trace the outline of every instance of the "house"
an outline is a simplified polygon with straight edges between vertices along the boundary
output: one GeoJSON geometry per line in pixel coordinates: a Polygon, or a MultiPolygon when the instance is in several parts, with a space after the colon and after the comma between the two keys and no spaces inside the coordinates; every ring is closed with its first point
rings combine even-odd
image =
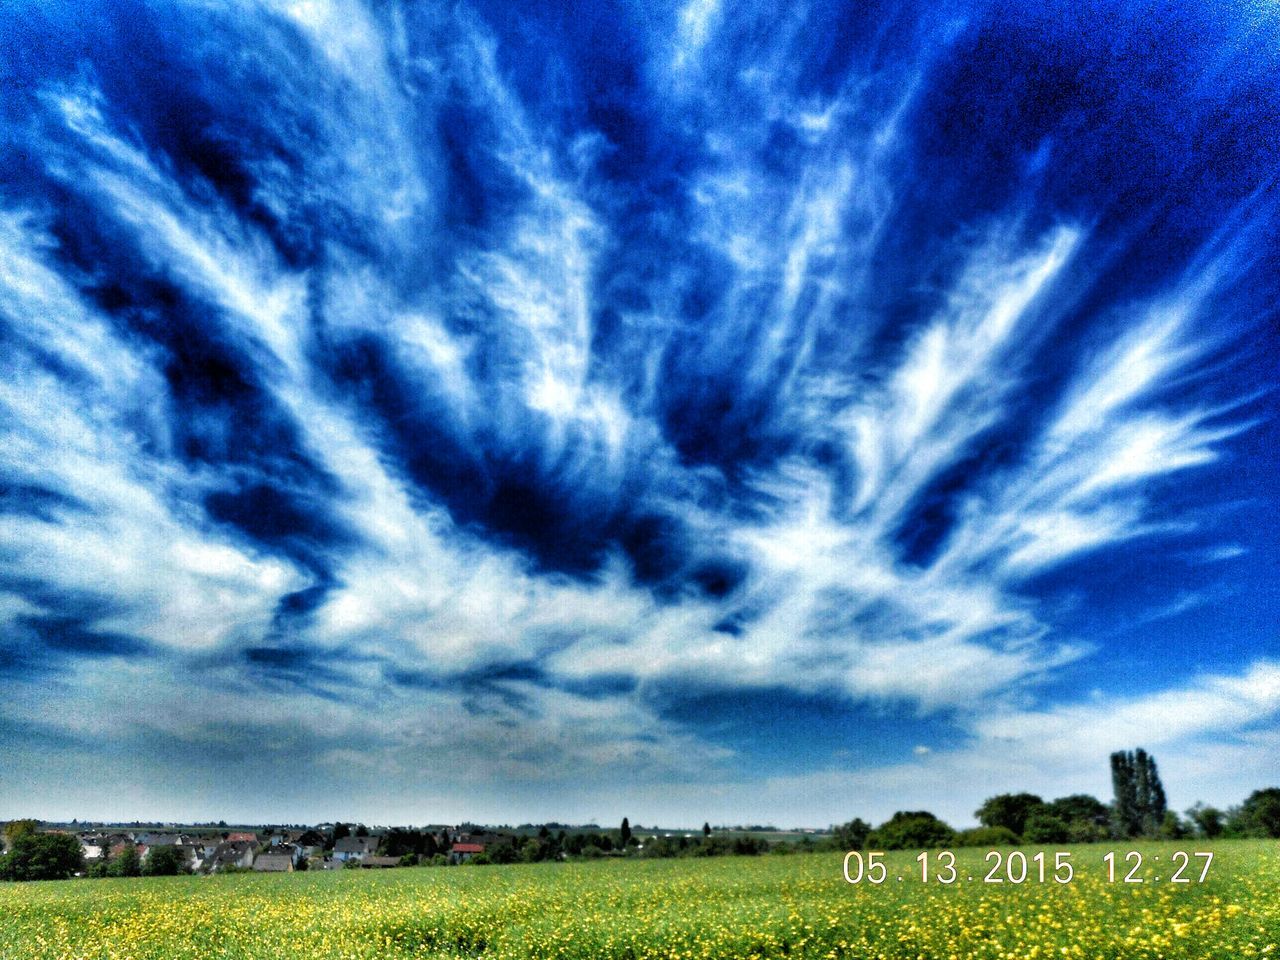
{"type": "Polygon", "coordinates": [[[140,833],[135,836],[135,843],[140,846],[153,847],[171,845],[177,845],[181,843],[183,839],[180,835],[175,834],[157,833],[140,833]]]}
{"type": "Polygon", "coordinates": [[[243,868],[249,868],[253,866],[256,843],[244,841],[232,841],[228,840],[218,845],[212,856],[205,859],[205,864],[209,873],[221,872],[230,867],[243,868]]]}
{"type": "Polygon", "coordinates": [[[194,845],[197,851],[196,859],[206,864],[211,864],[217,852],[219,846],[224,842],[221,837],[216,836],[212,837],[202,837],[195,841],[194,845]]]}
{"type": "Polygon", "coordinates": [[[291,843],[280,843],[271,846],[263,853],[279,856],[287,856],[295,868],[304,857],[304,853],[301,847],[291,843]]]}
{"type": "Polygon", "coordinates": [[[352,836],[339,839],[334,846],[333,859],[341,863],[352,859],[359,860],[375,852],[378,844],[378,839],[374,837],[356,837],[352,836]]]}
{"type": "Polygon", "coordinates": [[[325,837],[315,830],[307,830],[299,834],[292,842],[300,849],[301,855],[309,858],[323,855],[325,842],[325,837]]]}
{"type": "Polygon", "coordinates": [[[185,838],[174,834],[139,834],[136,840],[136,844],[141,857],[145,860],[150,851],[158,847],[172,846],[177,847],[190,859],[183,847],[185,838]]]}
{"type": "Polygon", "coordinates": [[[485,844],[475,843],[463,843],[454,843],[450,850],[450,860],[453,864],[457,864],[468,861],[474,856],[485,851],[485,844]]]}
{"type": "Polygon", "coordinates": [[[86,861],[90,863],[100,860],[112,854],[121,852],[131,842],[123,834],[87,833],[79,837],[80,844],[86,861]]]}
{"type": "Polygon", "coordinates": [[[362,868],[391,868],[400,866],[399,857],[368,855],[359,861],[362,868]]]}
{"type": "Polygon", "coordinates": [[[252,865],[253,871],[270,872],[293,872],[295,865],[291,849],[281,852],[279,846],[257,856],[252,865]]]}
{"type": "Polygon", "coordinates": [[[200,847],[193,843],[189,842],[186,842],[175,845],[175,848],[179,853],[187,870],[194,872],[201,868],[203,860],[203,856],[200,847]]]}
{"type": "Polygon", "coordinates": [[[256,834],[247,832],[234,832],[229,834],[226,838],[227,842],[249,842],[256,845],[258,842],[258,838],[256,834]]]}

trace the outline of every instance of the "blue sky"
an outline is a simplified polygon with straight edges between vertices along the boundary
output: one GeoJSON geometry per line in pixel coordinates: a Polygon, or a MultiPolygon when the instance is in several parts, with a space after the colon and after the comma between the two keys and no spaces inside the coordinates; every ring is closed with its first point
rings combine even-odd
{"type": "Polygon", "coordinates": [[[0,816],[405,821],[831,822],[925,807],[963,825],[984,797],[1003,790],[1109,795],[1107,752],[1144,745],[1159,761],[1172,804],[1231,803],[1280,778],[1280,584],[1276,164],[1280,133],[1280,18],[1273,4],[719,4],[364,4],[355,0],[13,3],[0,16],[0,816]]]}

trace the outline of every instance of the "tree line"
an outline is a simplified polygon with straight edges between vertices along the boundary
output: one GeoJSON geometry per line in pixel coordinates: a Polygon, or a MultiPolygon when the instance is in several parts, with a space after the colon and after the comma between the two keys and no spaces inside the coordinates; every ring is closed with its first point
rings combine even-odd
{"type": "Polygon", "coordinates": [[[1280,788],[1257,789],[1239,805],[1225,811],[1198,803],[1181,815],[1170,809],[1154,758],[1142,749],[1112,753],[1110,760],[1114,799],[1109,805],[1088,794],[1073,794],[1048,801],[1028,792],[1000,794],[989,798],[974,813],[981,826],[957,831],[928,811],[900,811],[876,828],[858,818],[832,828],[835,845],[842,849],[916,849],[947,846],[990,846],[1020,844],[1086,843],[1125,839],[1155,839],[1280,837],[1280,788]]]}

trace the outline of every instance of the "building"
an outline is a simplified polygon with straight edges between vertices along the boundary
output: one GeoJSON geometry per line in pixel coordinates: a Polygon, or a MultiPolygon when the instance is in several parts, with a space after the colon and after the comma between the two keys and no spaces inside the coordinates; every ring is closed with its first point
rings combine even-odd
{"type": "Polygon", "coordinates": [[[474,856],[484,852],[485,848],[485,844],[462,842],[460,843],[454,843],[450,850],[450,861],[455,864],[469,861],[474,856]]]}
{"type": "Polygon", "coordinates": [[[291,848],[281,851],[279,846],[257,856],[252,865],[253,871],[270,872],[294,872],[295,863],[291,848]]]}
{"type": "Polygon", "coordinates": [[[325,843],[325,837],[315,830],[308,830],[299,834],[292,842],[300,849],[301,855],[309,858],[323,856],[325,843]]]}
{"type": "Polygon", "coordinates": [[[341,864],[351,859],[360,860],[376,851],[378,843],[377,837],[357,837],[352,836],[339,839],[334,846],[333,859],[341,864]]]}
{"type": "Polygon", "coordinates": [[[229,868],[252,868],[254,861],[254,857],[257,844],[244,841],[232,841],[228,840],[218,845],[212,856],[205,860],[209,874],[221,872],[229,868]]]}

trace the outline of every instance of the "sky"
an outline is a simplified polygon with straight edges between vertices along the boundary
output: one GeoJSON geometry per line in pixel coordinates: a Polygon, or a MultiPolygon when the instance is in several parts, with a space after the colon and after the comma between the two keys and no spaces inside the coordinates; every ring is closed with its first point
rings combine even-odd
{"type": "Polygon", "coordinates": [[[1142,746],[1156,757],[1172,807],[1233,803],[1280,780],[1280,403],[1278,399],[1280,9],[1261,0],[1209,3],[619,3],[8,0],[0,25],[0,817],[248,821],[764,823],[815,826],[925,808],[962,827],[985,797],[1004,791],[1110,796],[1108,753],[1142,746]]]}

